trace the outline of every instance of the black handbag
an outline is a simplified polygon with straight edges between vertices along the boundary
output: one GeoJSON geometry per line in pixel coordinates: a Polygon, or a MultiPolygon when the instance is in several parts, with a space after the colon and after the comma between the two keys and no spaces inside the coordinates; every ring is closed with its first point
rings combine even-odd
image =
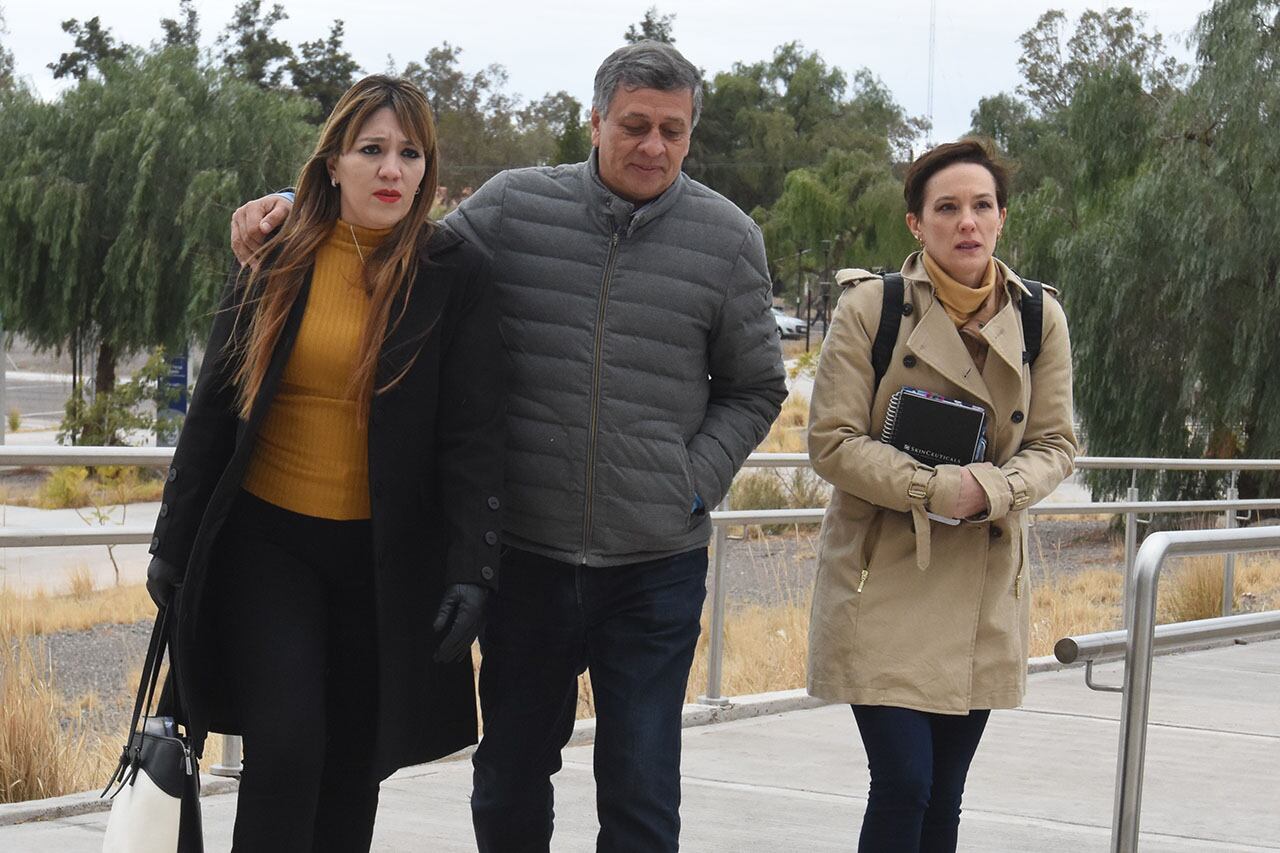
{"type": "Polygon", "coordinates": [[[168,640],[166,628],[169,607],[159,610],[149,644],[132,715],[128,737],[115,772],[101,795],[113,799],[103,847],[104,853],[204,853],[199,798],[200,788],[198,766],[186,737],[179,734],[172,718],[149,716],[168,640]]]}

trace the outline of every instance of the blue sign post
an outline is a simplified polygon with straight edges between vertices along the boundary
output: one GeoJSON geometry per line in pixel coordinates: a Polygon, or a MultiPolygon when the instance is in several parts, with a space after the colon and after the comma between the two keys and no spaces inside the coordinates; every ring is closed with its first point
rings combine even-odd
{"type": "Polygon", "coordinates": [[[163,381],[164,395],[157,412],[156,423],[157,446],[167,447],[175,446],[187,408],[188,394],[188,356],[185,348],[180,355],[171,356],[167,359],[169,368],[167,376],[163,381]]]}

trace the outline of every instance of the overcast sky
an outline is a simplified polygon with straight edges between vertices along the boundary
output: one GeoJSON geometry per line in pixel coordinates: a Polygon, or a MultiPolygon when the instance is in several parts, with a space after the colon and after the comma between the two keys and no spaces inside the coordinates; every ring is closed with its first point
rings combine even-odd
{"type": "MultiPolygon", "coordinates": [[[[323,37],[336,17],[346,21],[346,47],[367,72],[384,71],[390,54],[400,68],[444,40],[463,48],[462,64],[470,72],[498,62],[510,72],[509,90],[528,100],[563,89],[588,104],[594,69],[619,44],[628,25],[641,19],[650,1],[585,3],[581,0],[496,0],[432,2],[389,0],[352,2],[284,0],[289,17],[276,31],[292,44],[323,37]]],[[[883,3],[777,0],[666,0],[657,4],[661,13],[674,13],[676,46],[711,76],[736,62],[768,59],[776,45],[795,39],[849,73],[865,65],[881,78],[911,115],[924,115],[927,105],[930,0],[901,0],[883,3]]],[[[980,97],[1017,87],[1018,38],[1046,8],[1062,8],[1074,20],[1083,9],[1106,7],[1102,2],[999,0],[938,0],[934,100],[934,140],[947,140],[963,134],[980,97]]],[[[65,81],[54,81],[46,65],[72,46],[59,22],[99,16],[119,40],[142,45],[160,38],[160,18],[177,16],[177,0],[0,0],[9,30],[2,40],[14,52],[18,72],[46,97],[55,97],[65,81]]],[[[1187,36],[1210,0],[1130,0],[1118,3],[1143,11],[1177,54],[1188,59],[1187,36]]],[[[197,1],[204,43],[210,44],[231,18],[235,0],[197,1]]]]}

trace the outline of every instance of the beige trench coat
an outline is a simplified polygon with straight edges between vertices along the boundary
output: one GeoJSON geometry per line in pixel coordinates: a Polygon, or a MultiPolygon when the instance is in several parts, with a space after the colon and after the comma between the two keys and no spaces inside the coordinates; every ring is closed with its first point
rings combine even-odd
{"type": "Polygon", "coordinates": [[[1077,444],[1073,431],[1070,345],[1065,315],[1049,288],[1044,299],[1042,347],[1034,366],[1024,366],[1020,300],[1026,288],[1007,266],[998,262],[1010,297],[981,332],[990,348],[980,372],[934,292],[917,252],[904,263],[905,299],[914,309],[903,317],[891,362],[874,399],[871,348],[879,323],[883,293],[881,278],[861,270],[848,272],[819,361],[811,403],[808,450],[816,473],[835,487],[820,534],[819,563],[811,616],[808,690],[812,695],[837,702],[895,706],[945,713],[1018,706],[1024,694],[1029,626],[1024,510],[1051,492],[1072,470],[1077,444]],[[932,468],[877,440],[892,393],[907,385],[982,405],[987,411],[988,461],[968,466],[989,497],[988,514],[953,526],[927,520],[925,509],[948,517],[958,497],[962,468],[951,464],[932,468]]]}

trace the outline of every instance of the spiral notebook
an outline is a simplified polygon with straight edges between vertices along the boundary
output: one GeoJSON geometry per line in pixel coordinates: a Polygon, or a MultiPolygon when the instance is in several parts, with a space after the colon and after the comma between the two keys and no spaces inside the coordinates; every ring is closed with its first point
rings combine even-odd
{"type": "MultiPolygon", "coordinates": [[[[892,395],[881,434],[881,440],[907,453],[920,462],[932,466],[944,464],[965,465],[984,458],[986,446],[984,428],[986,413],[983,407],[912,387],[904,387],[892,395]]],[[[958,524],[959,520],[928,513],[930,518],[948,524],[958,524]]]]}

